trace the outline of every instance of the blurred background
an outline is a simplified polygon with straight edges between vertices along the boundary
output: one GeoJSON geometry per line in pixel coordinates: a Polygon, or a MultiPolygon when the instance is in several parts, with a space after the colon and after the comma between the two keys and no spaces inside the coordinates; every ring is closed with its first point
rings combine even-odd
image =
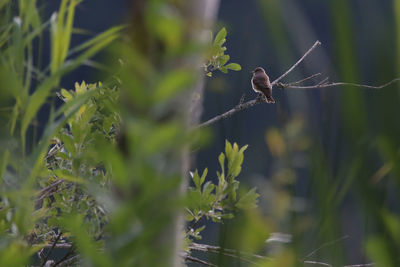
{"type": "MultiPolygon", "coordinates": [[[[214,174],[218,166],[217,157],[224,147],[225,139],[243,145],[248,144],[240,181],[250,187],[256,186],[260,195],[260,214],[242,215],[250,217],[249,226],[269,234],[277,232],[291,235],[291,243],[278,242],[264,243],[264,249],[272,253],[276,249],[289,248],[297,259],[318,260],[334,265],[361,264],[383,257],[396,258],[400,247],[399,194],[400,177],[399,154],[400,129],[399,114],[399,84],[378,90],[347,87],[307,90],[273,90],[276,105],[262,104],[240,112],[212,126],[213,136],[206,148],[197,152],[194,168],[201,170],[208,166],[210,174],[214,174]],[[305,257],[318,248],[311,256],[305,257]]],[[[226,47],[232,61],[241,64],[242,71],[217,74],[207,79],[202,122],[237,105],[243,93],[248,101],[256,96],[250,86],[251,72],[257,66],[264,67],[272,80],[280,76],[317,40],[323,43],[294,71],[283,82],[295,81],[319,72],[331,80],[378,85],[399,77],[398,64],[400,60],[399,28],[400,24],[400,1],[349,0],[247,0],[221,1],[215,32],[225,26],[228,32],[226,47]]],[[[122,22],[128,17],[129,1],[86,0],[78,7],[75,26],[96,33],[122,22]]],[[[201,242],[239,249],[247,243],[239,237],[244,225],[227,222],[220,227],[209,224],[201,242]]],[[[65,87],[83,79],[96,82],[99,78],[90,67],[82,67],[62,82],[65,87]]],[[[227,266],[240,266],[240,261],[220,257],[219,264],[227,266]]],[[[255,231],[255,239],[265,237],[255,231]]],[[[83,35],[72,41],[78,43],[83,35]]],[[[46,11],[51,14],[51,3],[46,11]]],[[[54,1],[54,7],[58,7],[58,1],[54,1]]]]}

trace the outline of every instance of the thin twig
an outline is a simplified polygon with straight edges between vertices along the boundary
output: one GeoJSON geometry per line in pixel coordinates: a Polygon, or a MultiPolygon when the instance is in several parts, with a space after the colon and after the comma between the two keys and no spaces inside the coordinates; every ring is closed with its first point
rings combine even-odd
{"type": "Polygon", "coordinates": [[[43,199],[49,196],[52,190],[60,184],[64,182],[64,180],[60,179],[57,180],[48,186],[39,191],[37,195],[38,195],[38,197],[35,201],[35,209],[39,209],[39,208],[41,204],[43,199]]]}
{"type": "Polygon", "coordinates": [[[58,265],[67,260],[68,260],[68,258],[73,252],[74,254],[74,250],[75,250],[73,246],[71,244],[71,246],[68,251],[64,256],[64,257],[55,263],[53,267],[57,266],[58,265]]]}
{"type": "MultiPolygon", "coordinates": [[[[59,243],[55,245],[55,248],[60,249],[69,249],[73,246],[72,245],[71,243],[59,243]]],[[[52,244],[48,244],[44,245],[36,244],[38,245],[33,245],[33,247],[41,247],[45,249],[49,249],[50,248],[54,245],[52,244]]]]}
{"type": "Polygon", "coordinates": [[[44,188],[40,191],[39,191],[38,195],[41,196],[48,192],[49,191],[53,188],[57,186],[63,182],[65,181],[61,179],[56,180],[55,182],[44,188]]]}
{"type": "Polygon", "coordinates": [[[320,81],[317,85],[326,84],[328,82],[329,78],[330,77],[326,77],[326,78],[320,81]]]}
{"type": "Polygon", "coordinates": [[[185,259],[186,260],[202,264],[206,266],[213,266],[215,267],[218,266],[213,264],[202,260],[188,255],[187,255],[184,257],[185,259]]]}
{"type": "Polygon", "coordinates": [[[352,265],[346,265],[342,267],[366,267],[373,266],[376,264],[372,263],[368,263],[364,264],[360,264],[352,265]]]}
{"type": "Polygon", "coordinates": [[[189,245],[189,249],[199,251],[216,253],[236,258],[238,258],[249,263],[254,264],[258,264],[252,259],[256,259],[269,260],[271,259],[264,256],[263,256],[255,254],[252,254],[232,249],[223,248],[216,246],[207,245],[205,244],[192,243],[189,245]]]}
{"type": "Polygon", "coordinates": [[[66,266],[71,266],[71,264],[79,260],[80,258],[80,256],[78,255],[71,257],[60,264],[59,267],[66,266]]]}
{"type": "Polygon", "coordinates": [[[320,45],[321,45],[321,42],[317,40],[314,44],[299,60],[288,70],[278,78],[271,83],[272,87],[273,86],[283,79],[285,77],[297,67],[312,51],[320,45]]]}
{"type": "Polygon", "coordinates": [[[304,263],[309,264],[319,265],[324,266],[332,267],[332,265],[326,263],[315,261],[304,261],[304,263]]]}
{"type": "Polygon", "coordinates": [[[56,239],[53,243],[53,244],[50,249],[48,253],[46,255],[42,262],[41,267],[43,267],[46,263],[48,259],[55,247],[60,238],[61,238],[62,232],[60,231],[56,238],[56,239]]]}
{"type": "Polygon", "coordinates": [[[324,83],[320,83],[316,85],[308,86],[299,86],[288,84],[279,84],[285,89],[311,89],[326,88],[330,87],[349,86],[371,89],[381,89],[386,87],[398,81],[400,81],[400,78],[396,78],[384,84],[379,86],[375,86],[360,84],[352,83],[340,82],[324,83]]]}
{"type": "Polygon", "coordinates": [[[303,261],[308,258],[315,254],[318,251],[327,246],[333,245],[334,244],[345,239],[350,238],[348,237],[350,236],[347,235],[343,236],[337,239],[323,244],[319,247],[308,254],[300,261],[303,261]]]}
{"type": "Polygon", "coordinates": [[[196,128],[200,128],[203,127],[208,126],[220,120],[225,119],[232,116],[233,115],[237,112],[254,106],[261,103],[265,103],[264,102],[262,98],[257,98],[253,100],[251,100],[235,107],[230,110],[207,121],[197,126],[196,128]]]}
{"type": "MultiPolygon", "coordinates": [[[[310,80],[318,76],[322,75],[321,73],[318,73],[314,74],[308,77],[301,80],[294,82],[288,84],[290,85],[297,85],[305,82],[306,81],[310,80]]],[[[279,83],[279,84],[283,84],[281,83],[279,83]]],[[[278,82],[277,84],[278,86],[278,82]]]]}
{"type": "Polygon", "coordinates": [[[51,148],[45,158],[46,159],[47,159],[53,156],[64,147],[64,144],[57,144],[51,148]]]}

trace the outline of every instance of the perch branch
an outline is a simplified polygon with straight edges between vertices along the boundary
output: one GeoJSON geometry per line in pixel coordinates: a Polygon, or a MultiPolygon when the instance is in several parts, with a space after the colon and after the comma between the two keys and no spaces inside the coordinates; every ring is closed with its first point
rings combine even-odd
{"type": "MultiPolygon", "coordinates": [[[[396,78],[385,84],[379,86],[375,86],[352,83],[340,82],[328,82],[329,78],[325,78],[315,85],[301,86],[300,84],[312,79],[316,77],[322,75],[319,73],[315,74],[301,80],[295,82],[289,83],[285,83],[279,82],[294,70],[311,52],[321,44],[319,41],[316,41],[313,46],[309,48],[307,52],[293,65],[284,73],[279,77],[272,82],[271,85],[273,87],[275,86],[281,89],[315,89],[333,87],[346,86],[350,86],[362,88],[373,89],[381,89],[386,87],[400,80],[400,78],[396,78]]],[[[213,124],[223,119],[229,118],[236,113],[240,111],[254,106],[261,103],[265,103],[264,97],[256,97],[255,99],[245,102],[240,101],[240,103],[233,108],[222,114],[216,116],[210,119],[205,122],[198,125],[194,128],[200,128],[208,126],[213,124]]]]}

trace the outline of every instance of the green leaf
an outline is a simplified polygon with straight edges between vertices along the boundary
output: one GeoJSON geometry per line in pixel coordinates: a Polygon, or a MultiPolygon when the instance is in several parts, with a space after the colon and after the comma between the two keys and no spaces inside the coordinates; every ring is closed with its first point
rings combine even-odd
{"type": "Polygon", "coordinates": [[[225,171],[225,154],[221,152],[221,153],[218,158],[220,164],[221,170],[222,171],[221,175],[224,175],[225,171]]]}
{"type": "Polygon", "coordinates": [[[196,187],[196,189],[200,189],[199,190],[201,189],[200,178],[198,174],[198,173],[197,169],[194,173],[191,173],[193,181],[196,187]]]}
{"type": "Polygon", "coordinates": [[[53,171],[57,177],[63,180],[74,183],[82,184],[86,184],[87,182],[88,181],[81,179],[83,178],[76,177],[72,175],[67,171],[65,170],[58,169],[53,171]]]}
{"type": "Polygon", "coordinates": [[[224,73],[226,73],[224,74],[228,73],[228,69],[227,68],[223,66],[224,67],[220,67],[219,70],[224,73]]]}
{"type": "Polygon", "coordinates": [[[240,71],[241,70],[241,66],[239,64],[235,63],[231,63],[225,66],[227,69],[228,69],[236,71],[240,71]]]}
{"type": "Polygon", "coordinates": [[[239,153],[243,154],[244,152],[248,147],[248,145],[246,145],[242,147],[239,151],[239,153]]]}
{"type": "Polygon", "coordinates": [[[228,162],[232,157],[232,147],[231,143],[227,140],[226,139],[225,146],[225,154],[228,159],[228,162]]]}
{"type": "Polygon", "coordinates": [[[103,32],[89,40],[84,43],[73,48],[69,51],[68,56],[70,56],[81,51],[98,43],[101,42],[111,36],[115,36],[125,27],[123,26],[117,26],[109,29],[104,32],[103,32]]]}
{"type": "Polygon", "coordinates": [[[208,197],[210,195],[214,188],[215,187],[214,184],[213,184],[209,181],[207,182],[206,183],[203,188],[202,194],[204,197],[208,197]]]}
{"type": "Polygon", "coordinates": [[[225,37],[226,39],[227,32],[224,26],[217,34],[214,40],[214,45],[216,46],[220,46],[226,41],[225,37]]]}
{"type": "Polygon", "coordinates": [[[204,182],[208,172],[208,170],[209,169],[205,168],[202,175],[200,179],[200,184],[201,186],[204,182]]]}
{"type": "MultiPolygon", "coordinates": [[[[229,61],[230,57],[229,55],[221,55],[223,56],[219,57],[219,65],[222,66],[223,66],[229,61]]],[[[232,64],[230,64],[225,67],[229,68],[228,66],[232,64]]]]}
{"type": "Polygon", "coordinates": [[[252,209],[257,208],[257,203],[259,196],[260,195],[256,192],[256,188],[252,188],[252,189],[245,194],[246,195],[241,196],[239,200],[236,204],[235,206],[241,209],[252,209]]]}

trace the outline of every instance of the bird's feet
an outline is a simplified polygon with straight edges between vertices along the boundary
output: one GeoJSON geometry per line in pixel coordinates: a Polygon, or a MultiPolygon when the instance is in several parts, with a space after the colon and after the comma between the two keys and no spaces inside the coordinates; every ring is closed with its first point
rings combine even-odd
{"type": "Polygon", "coordinates": [[[257,98],[256,96],[256,101],[259,102],[264,102],[265,101],[264,96],[262,93],[258,93],[257,98]]]}

